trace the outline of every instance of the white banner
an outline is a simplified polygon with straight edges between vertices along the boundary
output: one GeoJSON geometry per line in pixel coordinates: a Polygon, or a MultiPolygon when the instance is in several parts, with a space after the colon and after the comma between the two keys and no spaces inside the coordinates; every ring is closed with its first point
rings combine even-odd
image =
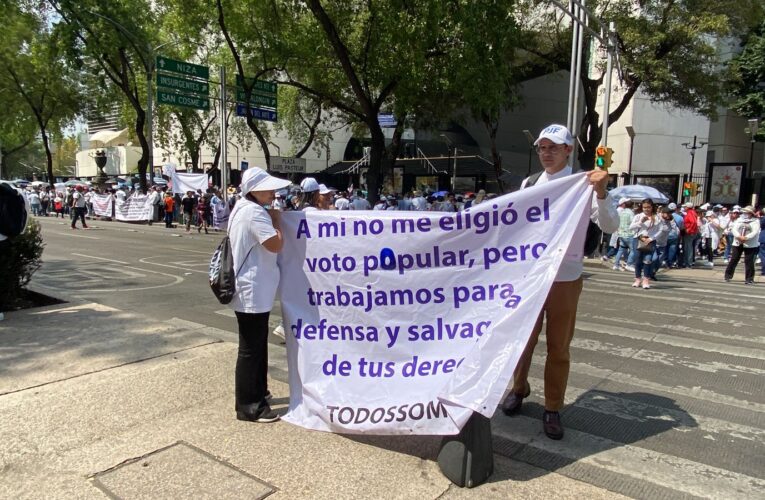
{"type": "Polygon", "coordinates": [[[153,212],[153,207],[147,195],[130,195],[122,204],[118,200],[115,206],[115,219],[119,221],[145,221],[151,219],[153,212]]]}
{"type": "Polygon", "coordinates": [[[490,417],[498,406],[565,254],[581,258],[592,193],[583,173],[500,197],[459,213],[311,211],[282,213],[285,244],[280,257],[281,280],[280,297],[287,337],[290,387],[290,409],[284,420],[307,428],[344,433],[393,434],[456,434],[474,410],[490,417]]]}
{"type": "Polygon", "coordinates": [[[209,188],[207,174],[201,173],[183,173],[173,172],[172,179],[172,189],[174,193],[180,193],[182,194],[192,190],[195,194],[199,189],[204,193],[209,188]]]}
{"type": "Polygon", "coordinates": [[[91,201],[93,206],[94,214],[103,217],[112,217],[112,208],[113,196],[110,194],[99,194],[93,193],[91,197],[91,201]]]}

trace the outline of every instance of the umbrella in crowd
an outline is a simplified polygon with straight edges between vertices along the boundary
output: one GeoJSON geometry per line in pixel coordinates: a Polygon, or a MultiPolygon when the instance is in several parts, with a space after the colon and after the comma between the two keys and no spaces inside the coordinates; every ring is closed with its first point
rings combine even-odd
{"type": "Polygon", "coordinates": [[[661,204],[665,204],[670,201],[667,196],[655,188],[650,186],[637,184],[633,185],[625,185],[609,191],[613,198],[617,199],[625,197],[635,201],[640,201],[644,199],[651,199],[654,203],[661,204]]]}
{"type": "Polygon", "coordinates": [[[76,180],[78,179],[73,179],[65,182],[64,185],[68,187],[82,186],[86,186],[89,187],[90,183],[86,181],[76,180]]]}

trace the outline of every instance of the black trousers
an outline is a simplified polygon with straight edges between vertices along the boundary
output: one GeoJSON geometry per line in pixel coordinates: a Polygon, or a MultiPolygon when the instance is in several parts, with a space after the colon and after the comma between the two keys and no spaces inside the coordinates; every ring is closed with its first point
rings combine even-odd
{"type": "Polygon", "coordinates": [[[270,312],[260,313],[247,313],[235,311],[239,329],[239,343],[238,354],[235,372],[235,395],[237,410],[243,406],[253,406],[258,407],[265,404],[265,397],[267,389],[267,376],[268,360],[267,343],[269,331],[269,318],[270,312]]]}
{"type": "Polygon", "coordinates": [[[729,262],[725,271],[725,279],[732,279],[733,275],[743,252],[744,255],[745,271],[745,282],[754,282],[755,266],[755,260],[758,252],[758,248],[745,248],[741,245],[737,246],[733,246],[729,262]]]}
{"type": "Polygon", "coordinates": [[[85,219],[86,207],[72,207],[72,218],[71,227],[74,228],[76,227],[76,223],[78,219],[81,220],[83,228],[87,226],[85,219]]]}

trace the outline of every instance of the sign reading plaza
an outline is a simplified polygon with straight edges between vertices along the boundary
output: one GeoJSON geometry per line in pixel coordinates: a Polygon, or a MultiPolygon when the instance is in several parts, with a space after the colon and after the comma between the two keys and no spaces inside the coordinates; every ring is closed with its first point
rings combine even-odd
{"type": "Polygon", "coordinates": [[[157,99],[158,103],[185,107],[194,109],[209,110],[209,68],[183,61],[178,61],[158,55],[156,60],[157,76],[157,99]]]}
{"type": "Polygon", "coordinates": [[[277,121],[277,83],[249,78],[242,78],[241,75],[236,75],[236,90],[237,112],[237,116],[246,116],[246,110],[245,106],[247,103],[251,107],[253,118],[268,121],[277,121]],[[247,101],[245,88],[245,83],[252,88],[249,103],[247,101]]]}
{"type": "Polygon", "coordinates": [[[306,173],[306,160],[303,158],[286,157],[276,156],[271,156],[271,170],[275,172],[286,173],[306,173]]]}

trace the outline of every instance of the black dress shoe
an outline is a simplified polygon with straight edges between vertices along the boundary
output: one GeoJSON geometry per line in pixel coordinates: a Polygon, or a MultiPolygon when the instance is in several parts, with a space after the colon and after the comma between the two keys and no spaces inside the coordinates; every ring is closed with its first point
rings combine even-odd
{"type": "Polygon", "coordinates": [[[509,416],[514,414],[518,412],[521,408],[523,399],[524,399],[530,395],[530,386],[527,382],[525,393],[521,395],[514,392],[510,392],[501,405],[502,410],[505,414],[509,416]]]}
{"type": "Polygon", "coordinates": [[[564,434],[564,430],[559,412],[555,411],[549,411],[545,410],[543,416],[543,428],[545,433],[550,439],[559,440],[563,438],[564,434]]]}

